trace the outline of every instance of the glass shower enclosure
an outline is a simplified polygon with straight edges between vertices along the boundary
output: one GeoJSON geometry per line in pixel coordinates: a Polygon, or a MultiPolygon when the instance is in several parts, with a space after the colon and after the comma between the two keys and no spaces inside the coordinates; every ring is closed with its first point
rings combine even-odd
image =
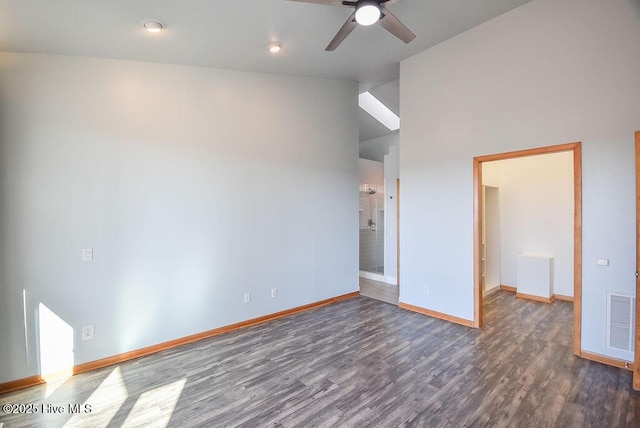
{"type": "Polygon", "coordinates": [[[359,199],[359,227],[360,255],[359,260],[361,273],[384,275],[384,186],[372,184],[360,184],[359,199]]]}

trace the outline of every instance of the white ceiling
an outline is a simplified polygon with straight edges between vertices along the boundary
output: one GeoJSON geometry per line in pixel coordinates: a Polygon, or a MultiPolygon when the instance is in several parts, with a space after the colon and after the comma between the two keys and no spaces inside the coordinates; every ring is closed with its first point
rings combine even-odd
{"type": "Polygon", "coordinates": [[[0,51],[28,52],[101,57],[298,75],[359,80],[361,91],[375,88],[399,78],[399,62],[442,41],[523,4],[531,0],[403,0],[390,6],[390,10],[417,35],[417,39],[406,45],[378,25],[356,28],[335,52],[325,52],[326,46],[351,13],[352,9],[282,0],[0,0],[0,51]],[[146,18],[157,19],[166,25],[166,30],[158,34],[150,34],[141,27],[146,18]],[[277,55],[269,54],[265,46],[274,39],[282,42],[285,48],[277,55]]]}

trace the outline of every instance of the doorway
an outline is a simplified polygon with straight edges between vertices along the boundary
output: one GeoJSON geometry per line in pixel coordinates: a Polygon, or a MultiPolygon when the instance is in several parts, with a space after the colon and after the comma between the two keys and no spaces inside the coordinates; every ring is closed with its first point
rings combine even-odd
{"type": "Polygon", "coordinates": [[[359,158],[359,277],[395,287],[397,292],[398,279],[397,258],[397,212],[398,190],[397,181],[399,173],[399,146],[391,146],[383,157],[383,162],[359,158]]]}
{"type": "Polygon", "coordinates": [[[389,303],[397,306],[399,302],[399,285],[397,271],[399,256],[398,220],[399,198],[399,179],[395,179],[392,186],[386,177],[384,186],[360,185],[360,264],[359,281],[360,295],[389,303]]]}
{"type": "Polygon", "coordinates": [[[482,253],[482,291],[483,297],[490,293],[498,290],[501,284],[500,271],[501,260],[500,215],[500,202],[499,187],[483,185],[483,202],[482,253]]]}
{"type": "Polygon", "coordinates": [[[581,289],[582,267],[581,263],[582,255],[582,190],[581,179],[582,175],[581,168],[581,142],[566,144],[518,151],[477,157],[473,158],[474,193],[474,314],[473,326],[477,328],[482,327],[483,321],[482,305],[483,299],[483,257],[486,253],[483,238],[484,210],[482,170],[483,163],[493,161],[519,158],[544,154],[567,152],[573,152],[573,185],[574,191],[573,234],[573,295],[574,299],[573,348],[573,353],[580,356],[581,348],[580,338],[581,332],[581,289]]]}
{"type": "Polygon", "coordinates": [[[384,262],[385,240],[385,190],[383,185],[371,184],[360,184],[359,195],[359,224],[360,266],[361,276],[371,279],[384,281],[385,269],[384,262]]]}

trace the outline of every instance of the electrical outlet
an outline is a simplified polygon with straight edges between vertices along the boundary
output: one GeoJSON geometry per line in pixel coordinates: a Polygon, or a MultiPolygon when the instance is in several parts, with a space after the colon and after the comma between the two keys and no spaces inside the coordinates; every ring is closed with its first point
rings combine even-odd
{"type": "Polygon", "coordinates": [[[277,297],[277,288],[272,288],[271,291],[271,297],[272,299],[277,297]]]}
{"type": "Polygon", "coordinates": [[[81,327],[81,340],[90,340],[94,339],[95,328],[93,324],[89,325],[86,325],[81,327]]]}
{"type": "Polygon", "coordinates": [[[250,303],[251,299],[251,294],[249,293],[245,293],[244,296],[244,303],[250,303]]]}
{"type": "Polygon", "coordinates": [[[424,290],[424,294],[428,295],[430,291],[430,288],[429,287],[425,287],[424,290]]]}
{"type": "Polygon", "coordinates": [[[93,261],[93,250],[92,248],[88,248],[86,249],[82,249],[82,261],[93,261]]]}

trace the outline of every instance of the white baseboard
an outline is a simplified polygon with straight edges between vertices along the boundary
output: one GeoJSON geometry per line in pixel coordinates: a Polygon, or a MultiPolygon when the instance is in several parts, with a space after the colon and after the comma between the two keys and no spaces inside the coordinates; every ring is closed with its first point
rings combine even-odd
{"type": "Polygon", "coordinates": [[[397,283],[397,279],[396,277],[386,276],[382,274],[381,274],[370,272],[360,270],[359,272],[359,276],[363,278],[370,279],[376,281],[383,282],[392,285],[398,285],[397,283]]]}
{"type": "Polygon", "coordinates": [[[363,278],[369,279],[382,282],[386,282],[385,280],[385,276],[381,274],[370,272],[360,270],[359,272],[359,276],[363,278]]]}

